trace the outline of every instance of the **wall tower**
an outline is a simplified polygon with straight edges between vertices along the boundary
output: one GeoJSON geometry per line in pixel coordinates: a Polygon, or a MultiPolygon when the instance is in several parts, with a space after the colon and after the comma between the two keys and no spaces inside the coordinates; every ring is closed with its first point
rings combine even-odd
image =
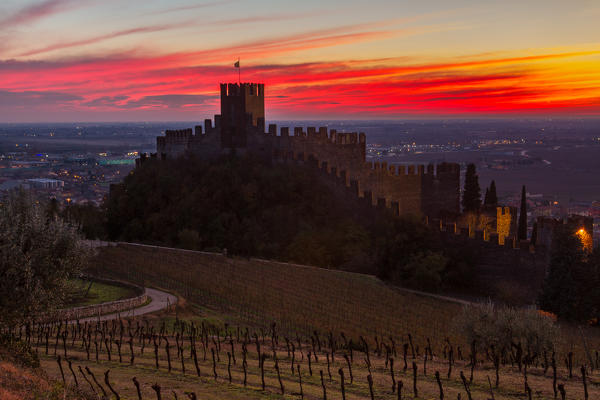
{"type": "Polygon", "coordinates": [[[264,84],[252,83],[227,83],[220,85],[221,93],[221,147],[232,151],[236,151],[233,149],[245,149],[247,146],[247,131],[253,127],[264,131],[265,121],[264,90],[264,84]]]}

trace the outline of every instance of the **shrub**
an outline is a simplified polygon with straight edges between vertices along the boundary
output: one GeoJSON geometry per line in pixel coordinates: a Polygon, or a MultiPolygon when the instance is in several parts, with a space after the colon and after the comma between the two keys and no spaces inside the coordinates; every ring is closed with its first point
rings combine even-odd
{"type": "Polygon", "coordinates": [[[0,346],[1,348],[0,353],[4,353],[1,358],[12,360],[25,367],[38,368],[40,365],[39,359],[37,354],[27,342],[20,340],[15,340],[10,334],[0,335],[0,346]]]}

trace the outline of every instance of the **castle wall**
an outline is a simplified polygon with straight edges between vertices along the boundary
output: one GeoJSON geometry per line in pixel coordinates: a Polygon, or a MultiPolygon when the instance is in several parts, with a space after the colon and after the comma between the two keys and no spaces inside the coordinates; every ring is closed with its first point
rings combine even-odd
{"type": "MultiPolygon", "coordinates": [[[[335,170],[336,176],[342,178],[348,187],[353,186],[359,197],[368,197],[372,204],[393,208],[396,214],[411,214],[437,216],[440,212],[459,213],[460,167],[456,164],[443,163],[437,166],[399,166],[376,162],[366,163],[366,136],[362,133],[342,133],[322,127],[318,129],[311,127],[306,128],[296,127],[291,135],[289,127],[282,127],[278,136],[276,126],[272,124],[266,133],[258,127],[248,124],[245,129],[246,145],[235,149],[238,154],[248,153],[272,159],[307,161],[310,157],[328,172],[335,170]]],[[[206,134],[191,135],[191,130],[179,131],[167,131],[166,136],[157,138],[157,150],[159,154],[165,153],[170,157],[177,157],[189,152],[204,158],[215,158],[232,150],[224,145],[217,128],[205,124],[206,134]]]]}
{"type": "Polygon", "coordinates": [[[440,212],[444,213],[457,214],[460,212],[460,165],[453,163],[440,163],[435,168],[435,176],[433,173],[434,165],[428,165],[427,173],[424,177],[425,181],[423,185],[424,190],[423,199],[424,205],[422,206],[424,215],[437,216],[440,212]]]}
{"type": "Polygon", "coordinates": [[[485,293],[505,300],[531,304],[533,303],[542,287],[548,264],[548,257],[547,248],[540,246],[532,246],[528,240],[517,242],[514,238],[510,240],[507,238],[500,244],[500,237],[497,233],[493,233],[486,237],[483,231],[477,230],[471,235],[468,228],[457,229],[454,223],[449,224],[439,220],[432,220],[427,222],[431,228],[438,232],[443,242],[447,245],[465,249],[470,248],[477,256],[477,287],[485,293]]]}
{"type": "Polygon", "coordinates": [[[277,126],[271,124],[266,133],[264,123],[264,85],[251,83],[221,84],[221,114],[215,116],[215,127],[206,119],[204,133],[201,126],[197,126],[195,135],[192,130],[166,131],[165,136],[157,138],[157,153],[162,158],[178,157],[188,153],[205,158],[215,158],[225,154],[251,154],[271,160],[296,160],[303,162],[309,159],[316,160],[317,166],[329,172],[333,171],[357,196],[374,205],[391,208],[397,214],[409,214],[437,216],[443,213],[456,213],[460,212],[459,203],[460,171],[458,165],[444,163],[436,166],[389,166],[385,163],[366,163],[366,137],[364,133],[348,133],[329,130],[325,127],[295,127],[291,133],[289,128],[283,127],[277,136],[277,126]]]}
{"type": "Polygon", "coordinates": [[[167,154],[171,157],[175,158],[185,154],[189,146],[190,138],[193,136],[192,129],[185,129],[181,130],[169,130],[165,131],[165,137],[157,137],[157,154],[167,154]]]}

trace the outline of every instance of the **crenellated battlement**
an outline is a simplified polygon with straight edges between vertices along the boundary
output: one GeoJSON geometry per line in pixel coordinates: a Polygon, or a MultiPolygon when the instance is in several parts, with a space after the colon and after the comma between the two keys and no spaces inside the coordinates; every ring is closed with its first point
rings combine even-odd
{"type": "Polygon", "coordinates": [[[220,83],[221,96],[231,97],[250,96],[258,96],[256,97],[264,96],[264,84],[254,83],[220,83]]]}
{"type": "MultiPolygon", "coordinates": [[[[544,253],[542,248],[534,246],[530,240],[522,240],[518,241],[514,236],[502,240],[498,233],[487,233],[484,230],[476,229],[472,235],[469,228],[465,227],[459,228],[455,222],[446,222],[441,219],[433,219],[425,218],[425,224],[429,227],[444,235],[446,239],[463,241],[478,245],[479,247],[486,248],[495,247],[504,249],[517,250],[522,252],[534,254],[541,251],[544,253]]],[[[498,207],[500,210],[502,207],[498,207]]]]}
{"type": "Polygon", "coordinates": [[[227,154],[252,154],[277,162],[315,162],[318,167],[342,180],[344,185],[354,192],[366,203],[394,209],[395,214],[412,214],[436,216],[445,213],[459,213],[460,168],[458,164],[420,165],[389,165],[385,162],[366,162],[366,135],[362,132],[341,132],[324,126],[284,127],[278,128],[276,124],[269,124],[265,132],[264,111],[264,85],[256,83],[224,83],[220,85],[221,103],[221,115],[214,115],[214,123],[209,119],[204,120],[204,128],[198,124],[194,129],[168,130],[165,135],[157,138],[157,152],[161,158],[171,158],[190,153],[207,158],[214,158],[227,154]]]}
{"type": "Polygon", "coordinates": [[[366,162],[365,167],[370,170],[389,176],[399,176],[399,177],[416,175],[415,176],[427,175],[441,178],[446,176],[446,174],[453,174],[460,173],[460,166],[457,164],[443,163],[437,164],[429,164],[425,165],[421,164],[407,165],[398,165],[394,164],[390,165],[386,162],[372,161],[374,162],[366,162]]]}
{"type": "Polygon", "coordinates": [[[165,133],[165,137],[170,138],[179,138],[179,139],[183,138],[187,139],[192,136],[193,136],[193,132],[191,128],[190,129],[172,130],[166,130],[165,133]]]}

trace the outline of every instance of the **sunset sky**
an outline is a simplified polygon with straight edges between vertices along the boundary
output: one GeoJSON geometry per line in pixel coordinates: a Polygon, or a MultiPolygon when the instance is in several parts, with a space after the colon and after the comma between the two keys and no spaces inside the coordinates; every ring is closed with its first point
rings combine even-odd
{"type": "Polygon", "coordinates": [[[273,0],[1,0],[0,5],[0,122],[201,120],[218,112],[218,82],[238,80],[233,64],[240,57],[242,81],[265,82],[267,95],[267,119],[390,119],[436,117],[539,116],[600,117],[600,2],[596,0],[416,0],[305,0],[301,1],[273,0]]]}

